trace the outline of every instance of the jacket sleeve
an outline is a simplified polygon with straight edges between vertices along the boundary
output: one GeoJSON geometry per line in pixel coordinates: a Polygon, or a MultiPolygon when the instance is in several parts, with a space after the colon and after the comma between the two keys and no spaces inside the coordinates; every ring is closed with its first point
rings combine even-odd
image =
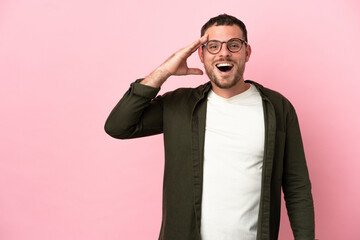
{"type": "Polygon", "coordinates": [[[129,89],[114,108],[108,117],[105,124],[105,129],[106,133],[115,138],[124,139],[134,138],[158,134],[162,133],[163,119],[161,97],[155,98],[160,89],[155,88],[138,83],[143,79],[140,79],[131,84],[129,89]]]}
{"type": "Polygon", "coordinates": [[[293,107],[291,106],[286,125],[287,126],[286,133],[283,180],[283,190],[288,214],[291,226],[295,239],[296,240],[312,240],[315,238],[314,213],[313,200],[311,190],[311,185],[307,168],[301,135],[297,116],[293,107]]]}

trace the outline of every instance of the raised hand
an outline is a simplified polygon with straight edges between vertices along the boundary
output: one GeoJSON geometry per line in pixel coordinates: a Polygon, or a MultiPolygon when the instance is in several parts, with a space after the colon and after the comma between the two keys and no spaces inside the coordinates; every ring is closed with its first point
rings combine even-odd
{"type": "Polygon", "coordinates": [[[162,64],[140,83],[143,84],[158,88],[172,75],[202,75],[203,71],[197,68],[189,68],[187,64],[187,60],[200,46],[206,42],[208,38],[207,33],[205,35],[195,41],[189,45],[181,49],[176,52],[171,56],[162,64]]]}

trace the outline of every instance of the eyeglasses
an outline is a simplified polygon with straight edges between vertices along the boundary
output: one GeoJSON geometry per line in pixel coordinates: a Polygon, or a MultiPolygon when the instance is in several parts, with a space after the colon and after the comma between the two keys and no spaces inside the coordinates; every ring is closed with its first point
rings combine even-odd
{"type": "Polygon", "coordinates": [[[244,43],[247,45],[247,42],[244,40],[237,38],[236,38],[229,39],[231,40],[220,42],[222,41],[215,40],[211,40],[203,44],[209,53],[214,54],[216,54],[221,51],[223,43],[225,43],[228,50],[233,53],[240,51],[244,43]]]}

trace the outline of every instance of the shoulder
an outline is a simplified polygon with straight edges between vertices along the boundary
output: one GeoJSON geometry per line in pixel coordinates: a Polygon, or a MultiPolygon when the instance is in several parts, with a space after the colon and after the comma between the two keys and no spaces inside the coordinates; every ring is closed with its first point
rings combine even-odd
{"type": "Polygon", "coordinates": [[[271,102],[272,106],[273,104],[275,108],[283,108],[283,110],[291,110],[291,112],[294,108],[290,101],[282,94],[272,89],[265,87],[262,85],[256,82],[250,80],[246,80],[246,82],[253,84],[259,91],[262,97],[263,98],[264,98],[271,102]]]}
{"type": "Polygon", "coordinates": [[[297,115],[294,107],[292,104],[285,96],[278,92],[271,89],[265,87],[258,83],[251,81],[246,80],[248,81],[247,82],[254,84],[259,91],[262,98],[267,104],[268,108],[267,106],[268,111],[274,110],[274,113],[276,117],[276,121],[277,129],[282,130],[288,129],[287,128],[288,124],[292,122],[297,119],[297,115]]]}

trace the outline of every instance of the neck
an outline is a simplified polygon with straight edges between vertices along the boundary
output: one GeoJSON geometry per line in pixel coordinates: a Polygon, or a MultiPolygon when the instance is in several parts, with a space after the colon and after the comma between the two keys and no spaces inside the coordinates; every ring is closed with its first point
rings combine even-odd
{"type": "Polygon", "coordinates": [[[230,98],[234,96],[244,92],[250,88],[250,84],[249,83],[245,83],[243,79],[241,79],[237,84],[230,88],[221,88],[217,86],[212,82],[211,83],[213,92],[219,96],[223,97],[224,98],[230,98]]]}

